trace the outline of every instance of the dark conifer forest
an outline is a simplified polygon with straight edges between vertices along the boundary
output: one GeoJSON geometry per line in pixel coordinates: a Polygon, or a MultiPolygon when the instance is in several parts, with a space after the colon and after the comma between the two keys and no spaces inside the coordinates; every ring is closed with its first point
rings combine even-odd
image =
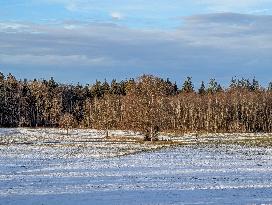
{"type": "Polygon", "coordinates": [[[118,82],[116,80],[102,82],[98,81],[92,85],[76,85],[62,84],[55,82],[53,78],[49,80],[18,80],[11,74],[5,76],[0,72],[0,127],[64,127],[68,124],[73,127],[103,129],[120,129],[147,132],[154,130],[177,132],[183,133],[188,132],[272,132],[272,83],[264,87],[260,86],[257,80],[239,79],[233,78],[228,87],[224,89],[214,78],[206,83],[202,82],[200,88],[195,88],[189,76],[180,88],[168,79],[163,79],[150,75],[144,75],[136,79],[130,79],[118,82]]]}

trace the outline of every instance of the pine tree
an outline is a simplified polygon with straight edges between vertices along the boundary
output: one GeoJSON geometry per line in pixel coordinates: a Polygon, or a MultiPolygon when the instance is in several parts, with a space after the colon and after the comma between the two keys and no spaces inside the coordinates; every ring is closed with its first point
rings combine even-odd
{"type": "Polygon", "coordinates": [[[97,80],[96,79],[96,83],[91,87],[91,90],[92,96],[99,98],[101,98],[103,95],[103,90],[101,84],[101,82],[97,80]]]}
{"type": "Polygon", "coordinates": [[[6,112],[6,97],[5,82],[5,78],[4,74],[0,72],[0,126],[3,126],[4,124],[4,116],[6,112]]]}
{"type": "Polygon", "coordinates": [[[230,82],[229,88],[231,89],[235,89],[239,86],[238,85],[237,79],[232,77],[231,84],[230,82]]]}
{"type": "Polygon", "coordinates": [[[31,126],[31,117],[32,119],[31,110],[31,98],[32,98],[30,89],[28,83],[28,82],[26,79],[22,82],[20,82],[21,86],[20,95],[20,109],[19,107],[20,113],[19,126],[31,126]]]}
{"type": "Polygon", "coordinates": [[[199,89],[198,92],[200,95],[204,95],[206,92],[206,90],[205,85],[203,80],[199,89]]]}
{"type": "Polygon", "coordinates": [[[260,89],[259,83],[255,78],[255,76],[252,81],[252,83],[250,87],[251,92],[252,91],[256,91],[260,89]]]}
{"type": "Polygon", "coordinates": [[[194,87],[192,82],[192,78],[191,77],[187,77],[187,79],[184,83],[182,87],[182,92],[188,93],[193,92],[194,92],[194,87]]]}
{"type": "Polygon", "coordinates": [[[270,82],[268,86],[268,91],[272,91],[272,82],[270,82]]]}
{"type": "Polygon", "coordinates": [[[182,92],[177,93],[176,83],[172,83],[169,79],[165,80],[151,75],[144,75],[136,80],[132,79],[119,82],[113,80],[110,87],[106,81],[102,84],[98,80],[91,86],[59,84],[52,78],[49,80],[17,81],[15,77],[10,74],[6,77],[0,72],[0,126],[46,126],[58,126],[68,129],[72,127],[87,127],[101,129],[128,129],[141,131],[145,134],[148,141],[156,139],[159,130],[165,131],[194,132],[200,131],[209,132],[272,132],[272,91],[272,81],[265,91],[255,78],[251,81],[247,79],[232,79],[229,89],[224,89],[214,79],[210,79],[207,91],[203,81],[197,93],[193,92],[193,86],[189,77],[184,83],[182,92]]]}
{"type": "Polygon", "coordinates": [[[110,93],[116,95],[120,95],[121,94],[120,91],[118,84],[116,80],[117,79],[113,79],[111,83],[110,89],[110,93]]]}
{"type": "Polygon", "coordinates": [[[19,84],[15,77],[11,74],[8,74],[5,85],[5,93],[7,106],[6,107],[6,114],[5,119],[6,117],[5,124],[8,126],[18,126],[19,124],[19,117],[20,119],[19,113],[20,115],[19,108],[20,107],[19,104],[20,97],[19,88],[19,84]]]}
{"type": "Polygon", "coordinates": [[[213,79],[210,79],[210,83],[209,81],[207,92],[210,93],[214,93],[222,91],[222,88],[220,84],[215,81],[217,80],[213,79]]]}
{"type": "Polygon", "coordinates": [[[110,87],[107,81],[106,82],[106,78],[104,82],[102,85],[102,95],[104,95],[110,93],[110,87]]]}

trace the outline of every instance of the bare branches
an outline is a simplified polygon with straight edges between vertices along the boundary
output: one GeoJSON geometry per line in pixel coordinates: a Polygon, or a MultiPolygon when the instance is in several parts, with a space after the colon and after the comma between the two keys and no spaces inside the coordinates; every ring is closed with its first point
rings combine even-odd
{"type": "Polygon", "coordinates": [[[73,116],[73,115],[70,114],[70,113],[66,113],[60,118],[60,122],[59,125],[61,128],[65,128],[67,132],[67,136],[68,134],[68,130],[74,127],[75,127],[75,120],[73,116]]]}
{"type": "Polygon", "coordinates": [[[67,130],[72,127],[84,127],[108,130],[109,129],[129,129],[143,132],[148,140],[156,140],[159,131],[198,132],[272,132],[272,84],[270,83],[268,89],[263,89],[255,78],[251,81],[244,79],[232,79],[229,88],[224,89],[212,78],[205,89],[204,81],[196,93],[192,81],[189,76],[179,91],[176,83],[172,83],[169,79],[165,80],[151,75],[144,75],[135,80],[131,79],[119,82],[113,80],[110,84],[106,80],[102,83],[98,80],[93,86],[65,85],[56,83],[53,79],[38,81],[19,81],[11,74],[6,77],[0,73],[0,126],[46,126],[63,127],[67,130]]]}

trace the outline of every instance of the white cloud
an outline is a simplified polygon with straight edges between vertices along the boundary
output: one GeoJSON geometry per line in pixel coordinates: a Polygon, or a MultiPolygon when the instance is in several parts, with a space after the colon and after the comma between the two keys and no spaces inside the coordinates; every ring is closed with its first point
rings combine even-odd
{"type": "Polygon", "coordinates": [[[123,19],[123,15],[119,12],[113,12],[109,15],[113,18],[111,19],[118,20],[119,20],[123,19]]]}
{"type": "Polygon", "coordinates": [[[132,0],[128,1],[118,0],[106,1],[100,0],[102,1],[88,0],[41,0],[48,3],[54,3],[63,4],[67,9],[72,10],[80,10],[97,8],[102,5],[104,9],[115,8],[125,9],[130,10],[135,10],[135,9],[139,10],[143,9],[148,8],[148,10],[153,9],[154,5],[157,9],[164,10],[165,8],[178,7],[183,5],[187,5],[189,10],[199,4],[205,7],[208,7],[210,11],[216,12],[220,11],[237,12],[237,10],[242,10],[244,11],[250,9],[256,10],[256,7],[262,7],[261,9],[268,9],[266,8],[262,8],[267,4],[271,4],[271,0],[192,0],[173,0],[170,2],[163,0],[150,0],[147,2],[143,0],[132,0]]]}
{"type": "Polygon", "coordinates": [[[218,11],[225,12],[246,11],[250,12],[252,10],[256,10],[256,6],[258,6],[263,5],[267,3],[271,3],[271,0],[197,0],[197,2],[203,5],[208,6],[209,10],[213,12],[215,11],[218,12],[218,11]]]}
{"type": "Polygon", "coordinates": [[[0,31],[4,31],[7,32],[12,33],[20,31],[20,32],[27,31],[31,28],[29,27],[31,26],[19,23],[9,22],[0,22],[0,31]]]}
{"type": "MultiPolygon", "coordinates": [[[[15,27],[18,31],[27,27],[28,29],[23,32],[6,33],[6,26],[0,26],[0,64],[22,66],[37,65],[51,67],[55,65],[77,69],[84,67],[94,71],[103,68],[109,68],[118,75],[117,69],[123,69],[127,72],[132,70],[140,72],[163,72],[168,74],[172,72],[174,76],[181,75],[193,75],[193,71],[199,76],[207,76],[211,77],[211,73],[219,73],[229,79],[238,72],[247,73],[253,72],[266,73],[267,78],[272,75],[271,71],[272,57],[272,16],[248,15],[229,13],[217,13],[187,17],[182,27],[176,30],[166,31],[135,29],[131,29],[110,24],[82,24],[75,22],[65,23],[58,25],[21,24],[15,27]]],[[[3,21],[0,25],[5,25],[8,23],[3,21]]]]}
{"type": "Polygon", "coordinates": [[[29,65],[38,65],[36,66],[50,65],[55,66],[53,65],[64,66],[74,65],[83,66],[88,66],[105,65],[109,63],[109,60],[102,57],[92,58],[87,57],[89,56],[83,55],[70,55],[66,56],[62,55],[44,55],[26,54],[8,55],[4,54],[0,54],[0,62],[2,63],[14,65],[18,64],[29,65]]]}
{"type": "Polygon", "coordinates": [[[229,48],[249,49],[250,50],[268,48],[272,49],[272,45],[271,41],[272,31],[271,27],[272,25],[272,16],[267,15],[259,16],[242,14],[228,13],[219,13],[215,14],[198,15],[186,18],[186,24],[180,31],[181,35],[187,39],[189,39],[192,44],[206,46],[220,47],[229,48]]]}

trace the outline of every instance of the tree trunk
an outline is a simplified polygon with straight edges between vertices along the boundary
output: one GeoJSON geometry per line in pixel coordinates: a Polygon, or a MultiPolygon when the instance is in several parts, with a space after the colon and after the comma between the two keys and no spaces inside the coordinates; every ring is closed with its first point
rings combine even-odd
{"type": "Polygon", "coordinates": [[[150,131],[150,139],[152,143],[154,140],[153,126],[151,126],[150,131]]]}
{"type": "Polygon", "coordinates": [[[108,130],[106,130],[106,137],[109,137],[108,130]]]}

